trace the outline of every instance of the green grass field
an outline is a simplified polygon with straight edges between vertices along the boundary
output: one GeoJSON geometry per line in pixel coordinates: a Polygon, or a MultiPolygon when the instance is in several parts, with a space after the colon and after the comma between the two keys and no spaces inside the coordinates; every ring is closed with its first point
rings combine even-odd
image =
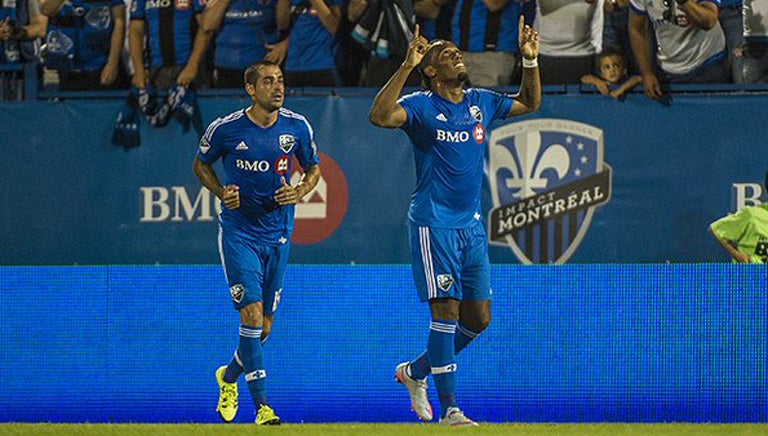
{"type": "Polygon", "coordinates": [[[154,435],[173,436],[205,435],[224,436],[263,434],[287,436],[322,436],[326,435],[341,436],[391,435],[395,436],[414,435],[476,434],[489,435],[531,436],[546,435],[594,435],[617,436],[652,435],[685,436],[715,436],[768,435],[768,424],[689,424],[483,424],[479,427],[471,428],[446,428],[433,424],[291,424],[275,427],[258,427],[254,425],[238,424],[0,424],[0,435],[66,435],[97,436],[105,435],[134,436],[154,435]]]}

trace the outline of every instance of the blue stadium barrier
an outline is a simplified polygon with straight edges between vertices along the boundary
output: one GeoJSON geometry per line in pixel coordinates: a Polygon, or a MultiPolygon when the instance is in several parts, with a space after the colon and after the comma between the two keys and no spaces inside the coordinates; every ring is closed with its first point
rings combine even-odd
{"type": "MultiPolygon", "coordinates": [[[[765,267],[718,264],[580,264],[555,267],[502,265],[493,266],[494,318],[488,330],[458,357],[458,399],[469,415],[478,420],[497,422],[768,422],[768,279],[765,267]]],[[[160,266],[0,267],[0,422],[216,422],[214,369],[229,360],[237,343],[237,316],[231,305],[221,269],[216,266],[160,266]]],[[[428,314],[425,306],[417,302],[409,265],[290,265],[273,332],[265,348],[270,400],[286,422],[414,422],[406,391],[392,379],[395,365],[421,351],[426,344],[428,314]]],[[[247,390],[241,380],[241,409],[236,422],[250,422],[254,415],[247,390]]],[[[429,392],[436,406],[434,387],[429,392]]]]}

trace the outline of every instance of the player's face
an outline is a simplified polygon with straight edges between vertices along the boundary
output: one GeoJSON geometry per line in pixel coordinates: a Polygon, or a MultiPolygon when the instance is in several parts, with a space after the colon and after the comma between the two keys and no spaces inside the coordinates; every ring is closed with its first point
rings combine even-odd
{"type": "Polygon", "coordinates": [[[461,51],[453,43],[448,43],[444,49],[439,53],[434,66],[437,72],[436,76],[438,80],[445,82],[450,82],[457,81],[462,83],[467,80],[467,71],[461,51]]]}
{"type": "Polygon", "coordinates": [[[254,102],[267,111],[272,112],[282,107],[284,100],[284,82],[283,75],[279,67],[275,66],[262,66],[259,71],[259,75],[255,85],[253,85],[254,89],[254,102]]]}
{"type": "Polygon", "coordinates": [[[623,60],[620,56],[614,55],[602,57],[599,65],[601,77],[609,83],[615,84],[621,81],[626,72],[626,68],[623,60]]]}

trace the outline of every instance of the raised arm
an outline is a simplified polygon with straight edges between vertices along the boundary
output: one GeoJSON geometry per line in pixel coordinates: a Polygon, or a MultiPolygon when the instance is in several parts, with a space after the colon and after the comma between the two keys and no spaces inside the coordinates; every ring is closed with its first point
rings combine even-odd
{"type": "Polygon", "coordinates": [[[518,94],[514,97],[514,101],[511,109],[507,116],[513,116],[531,112],[536,110],[540,107],[542,95],[540,75],[537,61],[537,57],[539,53],[539,40],[538,33],[531,27],[524,24],[524,18],[522,15],[519,20],[519,43],[520,51],[523,56],[523,70],[521,86],[518,94]]]}
{"type": "Polygon", "coordinates": [[[718,7],[716,4],[709,2],[697,2],[697,0],[683,0],[678,2],[678,4],[685,13],[693,25],[704,30],[709,30],[718,25],[719,11],[718,7]]]}
{"type": "Polygon", "coordinates": [[[420,29],[418,23],[414,30],[414,34],[409,46],[406,58],[398,69],[382,88],[376,96],[369,114],[369,119],[372,124],[380,127],[393,128],[401,126],[407,121],[407,114],[404,108],[397,103],[397,101],[408,78],[414,68],[418,66],[426,52],[427,42],[426,38],[420,35],[420,29]]]}

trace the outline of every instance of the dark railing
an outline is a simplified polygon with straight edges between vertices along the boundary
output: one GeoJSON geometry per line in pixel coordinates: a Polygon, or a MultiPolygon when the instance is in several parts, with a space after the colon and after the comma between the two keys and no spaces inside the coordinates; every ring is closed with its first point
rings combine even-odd
{"type": "MultiPolygon", "coordinates": [[[[42,86],[38,66],[32,62],[24,64],[0,64],[0,102],[69,99],[123,99],[126,94],[126,90],[94,91],[59,91],[53,86],[42,86]]],[[[755,84],[718,84],[690,85],[670,85],[665,88],[672,93],[690,93],[763,94],[768,93],[768,83],[759,83],[755,84]]],[[[343,96],[373,96],[379,89],[360,87],[339,87],[337,88],[290,88],[287,93],[292,96],[312,97],[343,96]]],[[[594,94],[598,92],[592,85],[549,85],[543,87],[544,94],[594,94]]],[[[245,97],[245,91],[241,89],[201,89],[198,94],[205,97],[245,97]]],[[[517,87],[499,88],[509,92],[517,92],[517,87]]],[[[642,87],[637,87],[631,93],[642,93],[642,87]]]]}

